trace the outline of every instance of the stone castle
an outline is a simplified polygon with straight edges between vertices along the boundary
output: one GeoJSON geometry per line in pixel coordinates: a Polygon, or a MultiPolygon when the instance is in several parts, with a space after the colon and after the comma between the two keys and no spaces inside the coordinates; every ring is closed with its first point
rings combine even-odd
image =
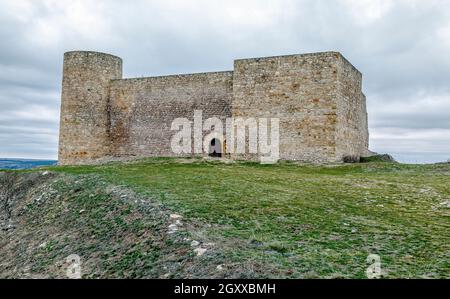
{"type": "MultiPolygon", "coordinates": [[[[330,52],[234,60],[234,71],[203,73],[127,79],[122,79],[122,61],[119,57],[97,52],[75,51],[64,54],[59,151],[59,165],[84,164],[105,160],[162,156],[187,156],[172,152],[170,144],[173,133],[170,123],[177,118],[192,118],[195,110],[203,110],[203,118],[216,117],[223,120],[230,117],[279,118],[279,156],[283,160],[328,163],[341,162],[347,159],[357,160],[368,153],[368,128],[365,96],[362,92],[362,74],[339,53],[330,52]]],[[[252,155],[233,156],[237,159],[254,159],[252,155]]],[[[220,140],[220,147],[226,147],[226,140],[220,140]]]]}

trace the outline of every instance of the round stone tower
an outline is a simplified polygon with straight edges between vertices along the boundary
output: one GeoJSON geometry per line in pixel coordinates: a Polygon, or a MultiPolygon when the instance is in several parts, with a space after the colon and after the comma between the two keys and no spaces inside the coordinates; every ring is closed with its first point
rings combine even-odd
{"type": "Polygon", "coordinates": [[[110,80],[122,78],[122,59],[112,55],[97,52],[73,51],[64,54],[60,128],[59,151],[59,164],[84,164],[103,156],[108,155],[110,146],[109,132],[108,99],[110,80]]]}

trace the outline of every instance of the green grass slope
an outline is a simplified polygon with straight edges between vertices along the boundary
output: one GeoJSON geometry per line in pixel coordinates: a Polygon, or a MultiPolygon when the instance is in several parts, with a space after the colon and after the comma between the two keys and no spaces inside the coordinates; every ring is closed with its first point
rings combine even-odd
{"type": "MultiPolygon", "coordinates": [[[[269,278],[366,278],[367,258],[370,253],[380,255],[383,274],[385,278],[450,278],[450,215],[449,211],[450,191],[450,165],[406,165],[390,163],[370,163],[346,165],[320,166],[285,163],[270,166],[244,162],[226,163],[212,161],[159,158],[127,163],[115,163],[99,166],[53,167],[48,169],[51,173],[68,175],[84,181],[80,189],[85,190],[92,181],[103,182],[134,192],[160,206],[171,213],[183,215],[184,229],[175,232],[169,237],[160,236],[159,248],[154,252],[140,242],[144,239],[137,236],[126,244],[135,246],[139,251],[124,255],[119,243],[107,243],[117,249],[83,247],[82,252],[88,259],[95,255],[99,266],[105,262],[101,255],[108,254],[113,255],[96,275],[102,277],[119,276],[131,272],[133,277],[161,277],[170,272],[166,277],[246,277],[269,278]],[[173,271],[156,269],[167,269],[167,262],[162,262],[167,255],[178,256],[178,268],[171,263],[173,271]],[[200,256],[189,243],[197,239],[206,252],[200,256]],[[133,268],[145,265],[145,271],[136,272],[133,268]]],[[[86,210],[83,214],[71,215],[73,223],[84,221],[101,227],[92,235],[113,236],[118,239],[133,230],[129,226],[137,226],[142,234],[156,228],[160,231],[167,228],[168,222],[147,226],[127,221],[123,229],[120,224],[127,216],[122,214],[121,202],[101,197],[101,207],[114,209],[118,214],[111,218],[89,203],[88,194],[97,194],[91,190],[83,196],[72,195],[70,202],[77,205],[72,211],[86,210]]],[[[138,213],[137,219],[146,219],[148,213],[132,202],[126,204],[131,213],[138,213]]],[[[70,194],[73,188],[70,184],[60,190],[64,194],[70,194]]],[[[88,235],[80,237],[80,244],[88,243],[88,235]]],[[[102,194],[95,183],[91,188],[102,194]]],[[[60,240],[59,247],[66,244],[60,240]]]]}

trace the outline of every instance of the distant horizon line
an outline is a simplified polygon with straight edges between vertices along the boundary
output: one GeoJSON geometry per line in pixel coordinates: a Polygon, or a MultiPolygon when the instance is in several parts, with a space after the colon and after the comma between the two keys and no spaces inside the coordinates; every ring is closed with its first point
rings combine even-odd
{"type": "MultiPolygon", "coordinates": [[[[443,161],[439,160],[433,161],[419,161],[415,159],[414,160],[416,161],[405,161],[405,159],[399,158],[397,157],[400,155],[393,155],[394,157],[397,161],[398,162],[402,164],[412,164],[416,165],[433,164],[448,163],[448,161],[444,159],[443,161]]],[[[4,158],[0,157],[0,161],[47,161],[58,162],[58,159],[54,159],[36,158],[4,158]]]]}
{"type": "Polygon", "coordinates": [[[9,160],[26,161],[58,161],[58,159],[47,159],[41,158],[43,159],[39,158],[4,158],[0,157],[0,160],[9,160]]]}

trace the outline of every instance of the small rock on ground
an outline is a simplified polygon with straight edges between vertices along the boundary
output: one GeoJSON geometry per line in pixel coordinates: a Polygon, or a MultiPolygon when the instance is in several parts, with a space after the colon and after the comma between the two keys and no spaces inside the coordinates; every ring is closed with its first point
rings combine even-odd
{"type": "Polygon", "coordinates": [[[208,249],[202,248],[198,248],[194,249],[194,251],[195,252],[197,256],[201,256],[205,254],[207,250],[208,249]]]}

